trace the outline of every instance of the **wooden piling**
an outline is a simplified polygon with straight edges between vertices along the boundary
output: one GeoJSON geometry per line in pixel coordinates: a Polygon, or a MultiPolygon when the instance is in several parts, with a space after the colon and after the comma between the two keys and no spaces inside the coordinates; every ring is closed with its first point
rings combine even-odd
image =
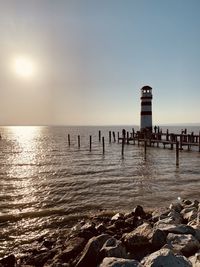
{"type": "Polygon", "coordinates": [[[117,132],[117,136],[118,142],[119,144],[119,140],[120,136],[119,138],[119,132],[117,132]]]}
{"type": "Polygon", "coordinates": [[[169,141],[169,132],[167,128],[166,135],[166,141],[169,141]]]}
{"type": "Polygon", "coordinates": [[[113,141],[116,142],[115,132],[114,131],[112,132],[113,136],[113,141]]]}
{"type": "Polygon", "coordinates": [[[80,135],[78,135],[78,148],[80,148],[80,135]]]}
{"type": "Polygon", "coordinates": [[[183,137],[182,133],[180,136],[180,149],[182,150],[183,137]]]}
{"type": "Polygon", "coordinates": [[[124,155],[124,148],[125,138],[123,138],[122,141],[122,148],[121,153],[123,157],[124,155]]]}
{"type": "Polygon", "coordinates": [[[90,134],[90,153],[92,149],[92,136],[90,134]]]}
{"type": "Polygon", "coordinates": [[[70,147],[70,134],[68,134],[68,144],[70,147]]]}
{"type": "Polygon", "coordinates": [[[127,130],[127,144],[129,144],[129,132],[127,130]]]}
{"type": "Polygon", "coordinates": [[[199,133],[199,137],[198,141],[199,147],[199,153],[200,151],[200,131],[199,133]]]}
{"type": "Polygon", "coordinates": [[[101,131],[99,129],[99,142],[101,142],[101,131]]]}
{"type": "Polygon", "coordinates": [[[176,141],[176,166],[179,166],[179,141],[176,141]]]}
{"type": "Polygon", "coordinates": [[[133,143],[135,146],[135,132],[134,128],[132,129],[133,133],[132,131],[133,139],[133,143]]]}
{"type": "Polygon", "coordinates": [[[109,131],[109,143],[111,143],[111,131],[109,131]]]}
{"type": "Polygon", "coordinates": [[[102,142],[103,154],[105,154],[105,144],[104,137],[102,137],[102,142]]]}

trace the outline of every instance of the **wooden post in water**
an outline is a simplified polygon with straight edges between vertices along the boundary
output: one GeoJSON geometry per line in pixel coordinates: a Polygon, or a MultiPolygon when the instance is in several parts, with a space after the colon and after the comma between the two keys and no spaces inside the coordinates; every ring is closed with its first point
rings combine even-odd
{"type": "Polygon", "coordinates": [[[129,132],[127,130],[127,144],[129,144],[129,132]]]}
{"type": "Polygon", "coordinates": [[[183,139],[183,135],[181,133],[180,138],[180,147],[181,151],[183,148],[182,147],[183,139]]]}
{"type": "Polygon", "coordinates": [[[179,143],[180,142],[176,141],[176,166],[179,166],[179,143]]]}
{"type": "Polygon", "coordinates": [[[112,135],[113,133],[113,139],[115,143],[116,141],[115,132],[113,130],[112,135]]]}
{"type": "Polygon", "coordinates": [[[78,148],[80,148],[80,135],[78,135],[78,148]]]}
{"type": "Polygon", "coordinates": [[[90,134],[90,153],[92,149],[92,136],[90,134]]]}
{"type": "Polygon", "coordinates": [[[99,142],[101,142],[101,131],[99,129],[99,142]]]}
{"type": "Polygon", "coordinates": [[[102,137],[102,144],[103,150],[103,154],[105,154],[105,144],[104,137],[102,137]]]}
{"type": "Polygon", "coordinates": [[[200,151],[200,131],[199,134],[199,140],[198,138],[199,146],[199,153],[200,151]]]}
{"type": "Polygon", "coordinates": [[[119,132],[117,132],[118,144],[119,142],[119,137],[120,139],[119,135],[119,132]]]}
{"type": "Polygon", "coordinates": [[[68,144],[70,147],[70,134],[68,134],[68,144]]]}
{"type": "Polygon", "coordinates": [[[166,141],[169,141],[169,132],[167,128],[166,135],[166,141]]]}
{"type": "Polygon", "coordinates": [[[122,138],[122,149],[121,152],[123,158],[124,155],[124,148],[125,138],[122,138]]]}
{"type": "Polygon", "coordinates": [[[109,143],[111,143],[111,131],[109,131],[109,143]]]}
{"type": "Polygon", "coordinates": [[[135,146],[135,131],[133,127],[132,131],[133,130],[132,134],[133,136],[133,143],[135,146]]]}

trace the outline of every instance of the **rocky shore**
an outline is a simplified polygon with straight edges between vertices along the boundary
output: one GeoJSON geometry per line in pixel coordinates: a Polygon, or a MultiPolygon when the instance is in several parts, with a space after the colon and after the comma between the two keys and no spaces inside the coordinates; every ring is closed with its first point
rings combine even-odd
{"type": "Polygon", "coordinates": [[[171,204],[168,208],[158,209],[151,211],[145,211],[142,206],[137,206],[129,213],[124,214],[118,213],[113,216],[108,216],[103,213],[77,223],[66,236],[64,234],[56,239],[48,239],[42,238],[37,240],[37,248],[32,248],[28,251],[23,252],[21,256],[17,257],[12,254],[7,256],[0,260],[0,267],[29,267],[33,266],[58,267],[64,266],[71,267],[134,267],[138,266],[151,267],[172,266],[187,267],[191,266],[200,267],[200,224],[199,220],[200,210],[200,205],[198,201],[182,200],[171,204]]]}

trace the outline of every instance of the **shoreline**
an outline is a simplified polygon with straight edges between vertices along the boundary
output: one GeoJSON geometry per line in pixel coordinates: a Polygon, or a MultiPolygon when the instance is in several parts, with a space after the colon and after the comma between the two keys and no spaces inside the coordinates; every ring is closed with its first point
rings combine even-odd
{"type": "Polygon", "coordinates": [[[165,266],[199,266],[200,262],[200,224],[199,220],[200,212],[200,206],[199,201],[182,200],[173,203],[168,207],[146,209],[139,205],[134,208],[131,212],[125,213],[119,212],[113,215],[114,211],[102,211],[78,222],[67,232],[61,231],[57,238],[48,239],[43,236],[37,239],[34,245],[30,244],[30,248],[21,252],[18,256],[11,254],[6,256],[0,260],[0,267],[41,266],[57,267],[61,266],[76,267],[87,267],[144,266],[160,266],[161,262],[165,266]]]}

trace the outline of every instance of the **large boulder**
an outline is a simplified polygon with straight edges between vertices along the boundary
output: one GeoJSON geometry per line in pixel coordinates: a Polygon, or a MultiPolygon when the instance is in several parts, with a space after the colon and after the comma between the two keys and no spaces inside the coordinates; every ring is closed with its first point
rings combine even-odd
{"type": "Polygon", "coordinates": [[[196,238],[189,234],[190,235],[181,235],[169,233],[167,237],[167,241],[172,245],[174,251],[180,253],[181,253],[185,256],[188,257],[192,255],[196,252],[197,252],[200,247],[200,244],[196,238]]]}
{"type": "Polygon", "coordinates": [[[129,233],[125,233],[122,238],[123,241],[127,249],[128,250],[132,252],[135,250],[142,250],[147,248],[147,247],[151,250],[153,250],[161,248],[166,242],[166,234],[162,231],[158,229],[153,229],[151,225],[148,223],[143,223],[143,224],[136,228],[136,229],[129,233]]]}
{"type": "Polygon", "coordinates": [[[135,260],[119,258],[111,257],[106,257],[106,259],[105,257],[99,267],[139,267],[140,265],[140,263],[139,262],[135,260]]]}
{"type": "Polygon", "coordinates": [[[127,255],[126,250],[121,241],[118,240],[112,237],[106,241],[101,250],[100,253],[102,256],[102,258],[107,257],[125,258],[127,258],[127,255]]]}
{"type": "Polygon", "coordinates": [[[163,248],[145,257],[141,262],[142,266],[149,267],[162,267],[160,266],[169,267],[178,267],[176,266],[183,267],[192,267],[192,265],[190,261],[186,258],[183,256],[175,255],[170,249],[166,248],[163,248]]]}
{"type": "Polygon", "coordinates": [[[145,223],[140,226],[136,228],[136,229],[129,233],[125,233],[122,237],[122,239],[126,247],[129,251],[138,250],[139,250],[149,245],[150,243],[149,241],[152,234],[153,230],[150,224],[146,223],[145,223]]]}
{"type": "Polygon", "coordinates": [[[164,224],[158,224],[156,227],[156,229],[159,229],[166,232],[166,233],[183,234],[190,234],[195,235],[195,229],[193,227],[186,225],[182,224],[178,225],[164,224]]]}
{"type": "Polygon", "coordinates": [[[97,266],[99,260],[99,255],[100,251],[104,244],[110,237],[110,236],[106,234],[102,234],[102,235],[95,237],[91,238],[86,245],[84,249],[81,257],[76,265],[76,267],[80,267],[93,266],[93,267],[97,266]]]}
{"type": "Polygon", "coordinates": [[[57,256],[55,257],[57,258],[61,260],[63,261],[61,262],[67,262],[71,259],[77,256],[83,249],[86,243],[86,240],[84,238],[78,237],[74,237],[70,239],[66,242],[66,248],[57,256]]]}

